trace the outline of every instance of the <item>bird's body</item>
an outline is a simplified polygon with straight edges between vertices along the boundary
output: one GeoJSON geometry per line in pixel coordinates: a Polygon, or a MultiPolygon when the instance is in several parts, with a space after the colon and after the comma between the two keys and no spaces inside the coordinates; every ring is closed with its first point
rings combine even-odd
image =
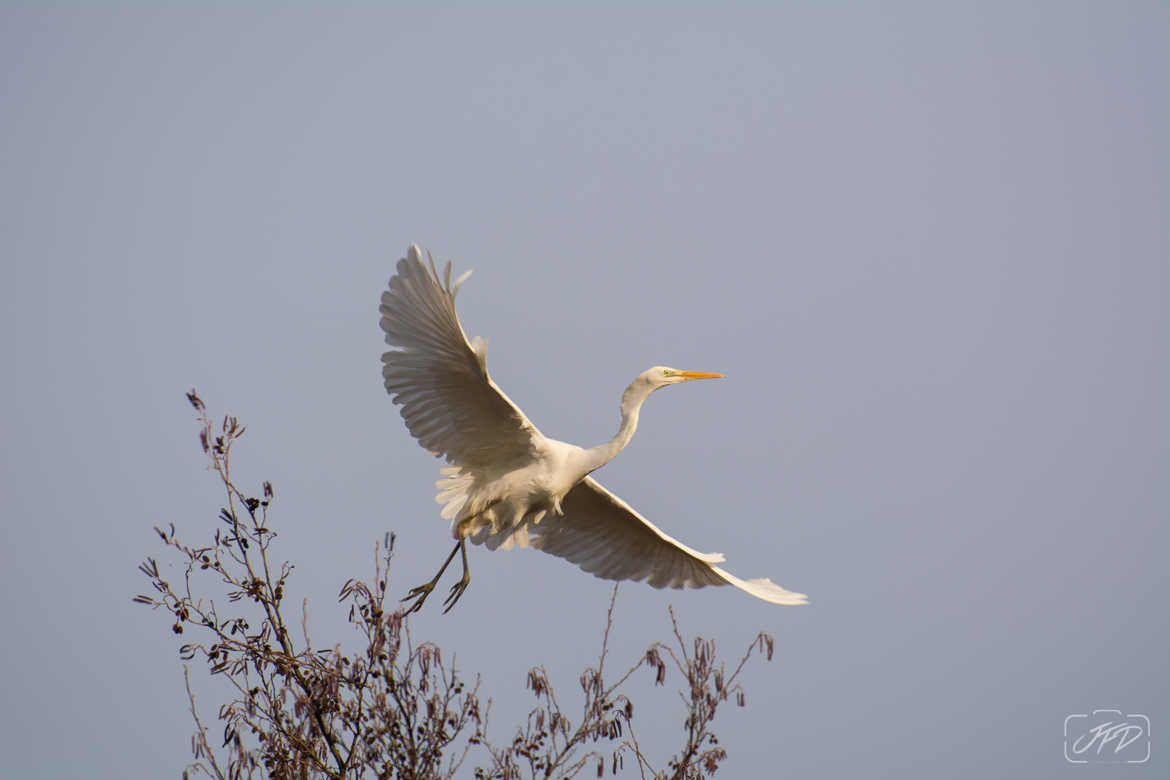
{"type": "Polygon", "coordinates": [[[652,392],[667,385],[723,375],[656,366],[640,374],[622,394],[620,430],[610,441],[588,449],[544,436],[490,378],[486,366],[486,342],[468,342],[455,312],[454,297],[466,274],[451,285],[449,263],[442,279],[433,263],[424,264],[417,246],[411,247],[381,299],[382,327],[393,350],[383,354],[385,387],[401,408],[407,427],[424,448],[453,464],[442,469],[437,499],[458,543],[435,579],[411,592],[418,609],[458,550],[463,553],[464,576],[447,599],[452,606],[467,586],[466,539],[493,549],[529,545],[569,560],[602,578],[644,580],[656,587],[696,587],[731,584],[765,600],[782,604],[806,604],[806,596],[788,591],[765,579],[743,581],[714,565],[724,560],[720,554],[700,554],[663,533],[588,475],[614,458],[629,443],[636,429],[641,405],[652,392]]]}
{"type": "Polygon", "coordinates": [[[440,490],[437,500],[445,505],[441,515],[452,520],[452,531],[456,538],[463,535],[492,549],[508,549],[516,543],[527,547],[529,525],[538,525],[548,513],[561,516],[563,497],[592,470],[587,464],[587,451],[574,445],[541,436],[534,441],[533,456],[528,462],[507,464],[498,469],[475,472],[453,467],[442,468],[443,476],[436,485],[440,490]]]}

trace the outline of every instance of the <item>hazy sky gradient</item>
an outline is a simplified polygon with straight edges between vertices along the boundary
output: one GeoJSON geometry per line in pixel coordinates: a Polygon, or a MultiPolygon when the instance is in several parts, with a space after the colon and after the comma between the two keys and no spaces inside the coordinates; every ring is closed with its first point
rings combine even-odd
{"type": "MultiPolygon", "coordinates": [[[[777,659],[748,670],[748,708],[720,714],[726,777],[1114,777],[1063,762],[1064,716],[1106,706],[1150,715],[1154,758],[1132,775],[1166,777],[1169,726],[1170,374],[1170,7],[1162,2],[935,3],[303,4],[6,2],[0,8],[0,255],[3,259],[3,551],[0,588],[5,630],[0,776],[173,778],[190,756],[178,642],[161,616],[129,602],[145,585],[136,563],[161,551],[150,526],[172,521],[192,543],[209,536],[221,495],[202,458],[184,391],[196,386],[214,412],[239,414],[250,428],[236,455],[242,483],[274,482],[280,553],[297,563],[290,605],[306,598],[317,645],[350,640],[334,596],[347,577],[371,573],[373,542],[396,530],[395,594],[429,577],[451,544],[433,497],[438,465],[413,442],[381,385],[377,298],[410,241],[475,272],[460,295],[466,331],[489,338],[492,376],[547,435],[589,446],[613,435],[622,388],[650,364],[725,372],[729,379],[665,390],[649,400],[632,446],[596,476],[661,527],[697,549],[726,553],[730,571],[810,594],[810,607],[777,608],[730,589],[667,593],[632,584],[621,589],[613,657],[632,660],[669,630],[667,607],[731,658],[762,628],[776,635],[777,659]]],[[[483,674],[498,740],[530,706],[524,670],[542,663],[576,710],[577,672],[595,657],[610,586],[549,555],[473,550],[471,588],[449,616],[432,604],[414,621],[415,633],[457,651],[463,671],[483,674]]],[[[682,722],[673,679],[656,691],[645,674],[635,685],[636,725],[660,762],[682,722]]],[[[200,681],[200,704],[211,719],[221,688],[200,681]]]]}

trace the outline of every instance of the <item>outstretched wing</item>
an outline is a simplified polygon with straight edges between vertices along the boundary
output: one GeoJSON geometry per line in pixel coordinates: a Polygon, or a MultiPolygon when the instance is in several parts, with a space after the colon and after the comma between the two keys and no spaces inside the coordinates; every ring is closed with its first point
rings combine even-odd
{"type": "Polygon", "coordinates": [[[562,502],[563,517],[547,516],[538,524],[531,527],[533,547],[573,562],[598,577],[614,580],[644,580],[656,588],[670,587],[675,588],[732,585],[768,602],[789,605],[807,604],[807,596],[788,591],[765,578],[742,580],[715,565],[724,561],[723,555],[699,553],[667,535],[589,476],[569,491],[562,502]]]}
{"type": "Polygon", "coordinates": [[[451,284],[449,262],[441,278],[430,256],[425,265],[416,244],[397,265],[397,269],[380,301],[381,323],[387,344],[395,348],[382,355],[384,383],[394,403],[401,405],[401,413],[411,434],[432,454],[444,456],[449,463],[473,469],[499,465],[530,454],[532,441],[541,434],[490,378],[486,366],[486,342],[479,339],[470,345],[455,312],[455,295],[470,271],[451,284]]]}

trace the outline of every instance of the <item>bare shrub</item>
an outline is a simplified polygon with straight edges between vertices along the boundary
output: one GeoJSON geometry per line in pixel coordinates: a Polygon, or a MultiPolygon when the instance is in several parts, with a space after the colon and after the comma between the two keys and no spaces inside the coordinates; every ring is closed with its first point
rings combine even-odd
{"type": "Polygon", "coordinates": [[[481,702],[479,677],[471,684],[458,673],[452,655],[431,642],[413,642],[404,610],[385,606],[394,535],[375,547],[374,580],[349,579],[338,594],[358,635],[361,651],[345,655],[339,646],[314,651],[304,616],[295,641],[284,613],[284,596],[293,566],[269,556],[276,537],[269,518],[275,494],[266,481],[257,497],[238,489],[231,475],[232,447],[246,431],[236,418],[226,416],[217,428],[194,390],[186,396],[199,415],[201,445],[227,496],[209,545],[194,547],[181,542],[173,525],[156,530],[164,545],[185,564],[179,584],[166,581],[153,557],[139,566],[155,592],[133,600],[170,613],[173,633],[192,638],[179,649],[183,661],[203,661],[211,675],[226,680],[233,697],[219,708],[216,720],[223,730],[212,735],[196,707],[187,665],[183,665],[195,731],[192,740],[193,762],[183,771],[218,778],[453,778],[464,768],[477,779],[570,778],[592,767],[598,777],[636,769],[641,778],[700,778],[712,775],[727,756],[711,727],[720,704],[732,698],[743,707],[745,691],[737,679],[753,652],[772,659],[773,639],[760,632],[730,675],[716,658],[714,643],[700,638],[686,642],[671,609],[674,643],[656,643],[612,682],[604,677],[618,587],[611,596],[597,666],[585,669],[578,680],[585,699],[575,723],[560,705],[544,666],[532,667],[525,683],[538,702],[508,742],[492,743],[486,734],[490,701],[481,702]],[[634,705],[620,689],[640,667],[652,669],[656,685],[664,686],[668,667],[674,665],[685,683],[679,693],[685,705],[681,747],[659,771],[641,751],[634,729],[634,705]]]}

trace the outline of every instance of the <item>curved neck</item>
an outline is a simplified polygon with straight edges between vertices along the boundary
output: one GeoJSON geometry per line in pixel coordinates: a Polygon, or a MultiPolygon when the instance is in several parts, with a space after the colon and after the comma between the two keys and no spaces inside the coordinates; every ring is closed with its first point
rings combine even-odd
{"type": "Polygon", "coordinates": [[[609,462],[627,446],[636,431],[640,409],[646,398],[657,388],[647,383],[635,381],[623,393],[621,405],[621,423],[617,434],[609,441],[585,451],[587,459],[588,469],[587,474],[609,462]]]}

